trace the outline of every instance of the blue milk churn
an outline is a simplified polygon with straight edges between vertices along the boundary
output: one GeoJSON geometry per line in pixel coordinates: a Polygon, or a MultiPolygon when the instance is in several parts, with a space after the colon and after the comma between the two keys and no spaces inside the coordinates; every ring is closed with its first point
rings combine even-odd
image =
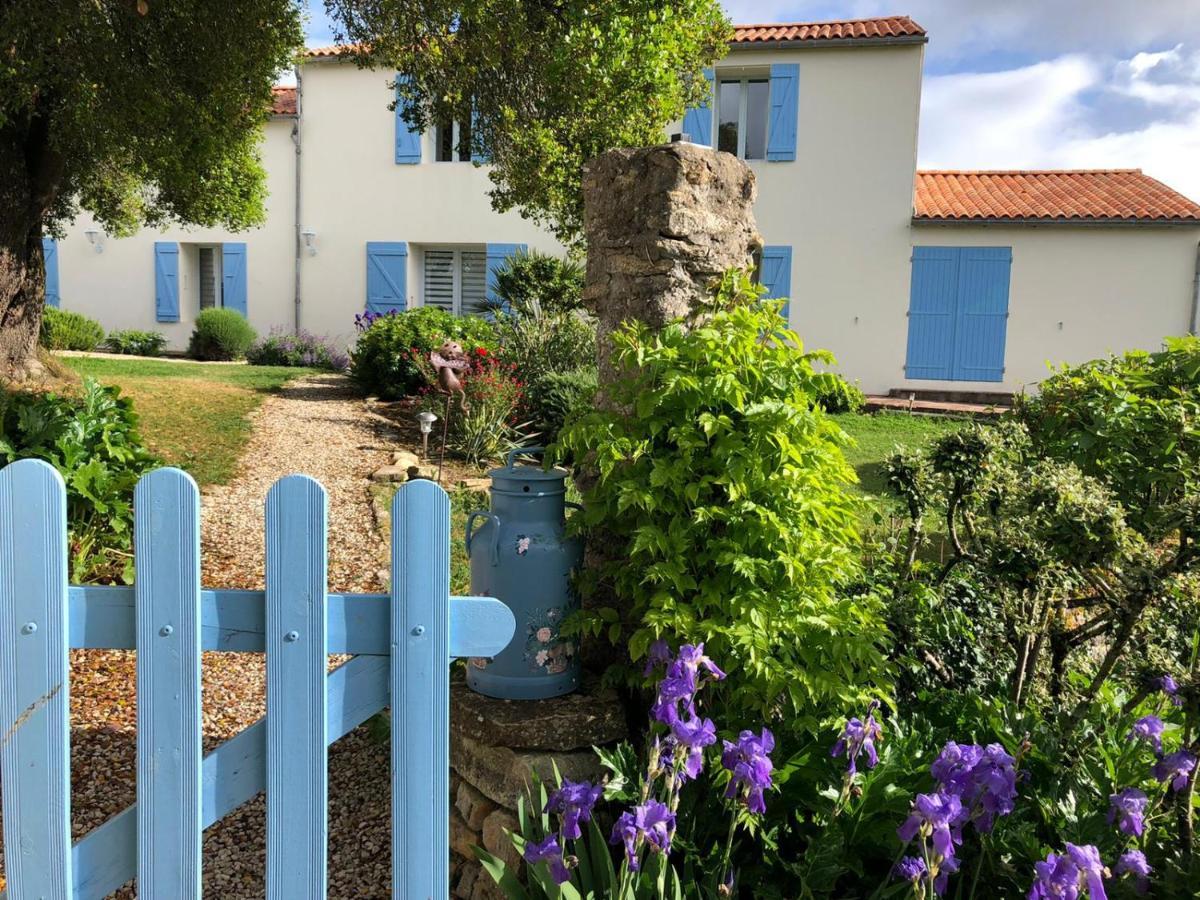
{"type": "Polygon", "coordinates": [[[563,619],[578,608],[578,600],[571,586],[571,576],[582,560],[581,541],[565,536],[565,506],[579,507],[565,500],[567,470],[515,465],[516,456],[543,452],[545,448],[518,448],[509,453],[505,467],[491,470],[491,510],[471,512],[466,521],[465,544],[470,561],[472,594],[498,598],[514,612],[517,624],[515,635],[508,647],[493,659],[473,658],[468,661],[468,685],[478,693],[497,698],[519,700],[545,699],[576,691],[581,679],[576,639],[560,635],[563,619]],[[473,531],[477,519],[485,519],[482,526],[473,531]]]}

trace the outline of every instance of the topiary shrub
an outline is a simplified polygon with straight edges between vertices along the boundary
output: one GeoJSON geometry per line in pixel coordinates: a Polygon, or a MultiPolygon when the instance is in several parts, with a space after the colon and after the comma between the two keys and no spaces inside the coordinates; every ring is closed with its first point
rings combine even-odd
{"type": "Polygon", "coordinates": [[[233,309],[221,308],[212,308],[201,311],[197,318],[189,343],[188,355],[200,360],[234,360],[242,358],[258,336],[253,328],[242,315],[233,309]]]}
{"type": "Polygon", "coordinates": [[[349,366],[348,354],[327,337],[321,337],[302,330],[296,334],[276,329],[250,347],[247,353],[247,360],[253,365],[295,367],[308,367],[340,372],[346,371],[349,366]]]}
{"type": "Polygon", "coordinates": [[[861,388],[835,373],[819,373],[816,378],[814,403],[827,413],[837,413],[860,412],[865,405],[867,399],[861,388]]]}
{"type": "Polygon", "coordinates": [[[41,326],[40,341],[43,347],[52,350],[93,351],[105,338],[104,329],[98,322],[81,314],[48,306],[44,308],[41,326]]]}
{"type": "Polygon", "coordinates": [[[478,316],[457,316],[434,307],[420,307],[412,310],[381,315],[370,313],[356,317],[356,326],[360,333],[350,358],[350,374],[363,392],[387,399],[396,399],[413,394],[430,384],[428,354],[448,339],[458,341],[468,353],[481,346],[491,352],[496,349],[494,326],[490,322],[478,316]]]}
{"type": "Polygon", "coordinates": [[[167,343],[166,336],[158,332],[130,329],[111,332],[105,340],[103,345],[106,350],[117,354],[147,356],[159,356],[167,343]]]}

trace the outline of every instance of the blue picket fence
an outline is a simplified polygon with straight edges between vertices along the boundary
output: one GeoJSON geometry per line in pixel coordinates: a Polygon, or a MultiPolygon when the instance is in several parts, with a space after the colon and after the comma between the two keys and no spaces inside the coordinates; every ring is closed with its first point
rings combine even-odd
{"type": "Polygon", "coordinates": [[[135,587],[69,587],[65,488],[59,474],[44,462],[25,459],[0,470],[0,774],[8,900],[99,900],[136,876],[140,897],[186,900],[202,896],[202,830],[265,789],[267,812],[266,895],[274,900],[326,897],[327,746],[379,711],[391,706],[392,898],[443,898],[449,893],[449,665],[454,657],[493,656],[510,642],[516,625],[509,609],[493,598],[449,597],[449,500],[432,482],[418,481],[400,488],[392,505],[391,595],[333,594],[327,592],[327,495],[319,483],[305,476],[287,476],[273,486],[266,499],[266,591],[208,590],[200,586],[199,492],[189,475],[163,468],[142,478],[135,491],[135,587]],[[70,824],[69,647],[137,650],[137,802],[72,844],[70,824]],[[266,652],[267,716],[204,756],[201,747],[201,651],[266,652]],[[327,674],[327,654],[350,654],[353,658],[327,674]]]}

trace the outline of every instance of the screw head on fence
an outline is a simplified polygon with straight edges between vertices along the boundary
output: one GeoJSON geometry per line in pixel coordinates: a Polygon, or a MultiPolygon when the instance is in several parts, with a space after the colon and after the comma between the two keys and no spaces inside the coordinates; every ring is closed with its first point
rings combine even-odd
{"type": "Polygon", "coordinates": [[[293,642],[298,641],[299,635],[298,631],[293,630],[288,632],[284,635],[284,640],[288,642],[293,642]]]}
{"type": "Polygon", "coordinates": [[[418,625],[413,628],[411,633],[415,636],[420,637],[425,633],[425,627],[422,625],[418,625]]]}
{"type": "Polygon", "coordinates": [[[38,625],[34,622],[26,622],[21,629],[21,633],[27,635],[34,634],[37,630],[38,625]]]}
{"type": "Polygon", "coordinates": [[[169,625],[163,625],[159,632],[161,636],[165,637],[170,636],[173,632],[173,626],[169,625]]]}

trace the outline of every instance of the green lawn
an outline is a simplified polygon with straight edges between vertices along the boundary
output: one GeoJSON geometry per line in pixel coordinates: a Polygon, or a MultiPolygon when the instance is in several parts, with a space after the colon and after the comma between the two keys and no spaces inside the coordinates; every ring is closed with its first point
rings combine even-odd
{"type": "Polygon", "coordinates": [[[856,489],[863,495],[879,495],[886,490],[882,463],[899,448],[918,449],[940,436],[965,426],[965,420],[941,417],[889,412],[881,412],[873,414],[847,413],[831,417],[855,440],[855,445],[847,448],[844,455],[858,474],[859,482],[856,489]]]}
{"type": "Polygon", "coordinates": [[[148,446],[170,464],[187,470],[200,485],[227,483],[233,473],[238,458],[250,434],[249,417],[267,395],[294,378],[315,372],[311,369],[230,364],[206,364],[121,358],[59,357],[61,362],[82,376],[92,377],[104,384],[117,385],[124,395],[132,397],[140,420],[140,430],[148,446]]]}

